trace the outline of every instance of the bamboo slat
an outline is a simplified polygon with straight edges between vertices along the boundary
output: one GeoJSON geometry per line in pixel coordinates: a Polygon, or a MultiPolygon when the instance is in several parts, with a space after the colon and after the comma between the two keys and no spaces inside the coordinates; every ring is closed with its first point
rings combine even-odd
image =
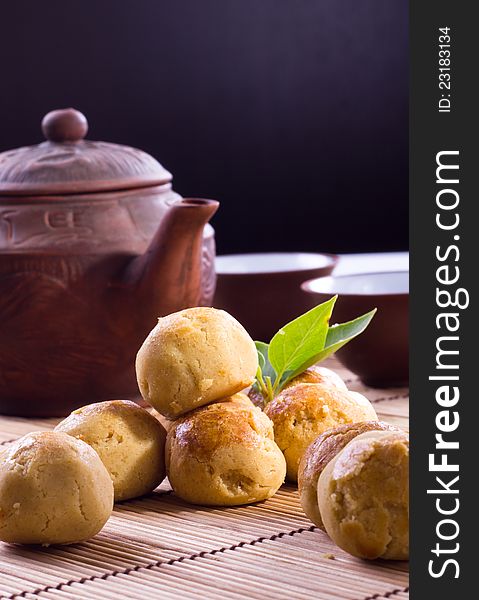
{"type": "MultiPolygon", "coordinates": [[[[357,560],[338,549],[325,534],[313,526],[301,510],[296,487],[287,484],[270,500],[255,505],[230,508],[192,507],[175,497],[165,481],[154,493],[142,498],[116,505],[113,515],[101,533],[84,544],[44,548],[15,546],[0,543],[0,598],[40,598],[56,600],[116,600],[120,599],[211,600],[245,599],[342,600],[404,600],[409,597],[407,563],[381,561],[369,562],[357,560]]],[[[363,393],[372,400],[380,418],[408,428],[408,389],[376,390],[366,389],[357,378],[333,360],[331,364],[348,383],[349,387],[363,393]]],[[[31,430],[50,430],[58,420],[0,417],[0,448],[31,430]]]]}

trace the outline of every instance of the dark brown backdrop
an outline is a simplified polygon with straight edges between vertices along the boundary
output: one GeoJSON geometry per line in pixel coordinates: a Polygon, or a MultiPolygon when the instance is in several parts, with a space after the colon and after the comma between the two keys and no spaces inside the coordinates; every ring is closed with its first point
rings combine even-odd
{"type": "Polygon", "coordinates": [[[216,197],[223,202],[215,221],[220,252],[274,249],[299,249],[341,251],[406,249],[407,245],[408,55],[407,4],[404,0],[155,0],[18,0],[2,4],[0,18],[1,82],[0,106],[1,122],[0,149],[39,141],[41,115],[51,108],[73,105],[84,111],[90,120],[90,137],[137,145],[152,153],[175,174],[175,186],[181,194],[216,197]]]}

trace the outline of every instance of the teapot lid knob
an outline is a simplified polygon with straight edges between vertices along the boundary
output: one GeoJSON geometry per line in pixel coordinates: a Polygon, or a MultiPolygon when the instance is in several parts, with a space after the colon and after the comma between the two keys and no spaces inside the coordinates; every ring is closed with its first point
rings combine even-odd
{"type": "Polygon", "coordinates": [[[55,142],[76,142],[81,140],[86,136],[88,129],[88,123],[85,116],[80,112],[72,108],[53,110],[45,115],[41,123],[43,134],[47,140],[55,142]]]}

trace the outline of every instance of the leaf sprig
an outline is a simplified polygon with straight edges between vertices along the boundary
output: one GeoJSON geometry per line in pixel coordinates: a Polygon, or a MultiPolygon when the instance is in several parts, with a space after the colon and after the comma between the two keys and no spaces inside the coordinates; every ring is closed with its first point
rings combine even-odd
{"type": "Polygon", "coordinates": [[[254,387],[264,398],[268,402],[274,398],[288,382],[314,364],[324,360],[366,329],[377,310],[375,309],[351,321],[342,324],[328,325],[338,296],[334,296],[329,300],[319,305],[282,327],[273,337],[269,344],[259,341],[255,342],[258,354],[258,360],[259,364],[254,387]]]}

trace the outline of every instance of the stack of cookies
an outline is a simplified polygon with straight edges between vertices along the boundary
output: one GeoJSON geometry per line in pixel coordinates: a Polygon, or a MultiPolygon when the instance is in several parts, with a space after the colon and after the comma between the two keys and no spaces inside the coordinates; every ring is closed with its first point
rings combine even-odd
{"type": "Polygon", "coordinates": [[[211,308],[191,308],[161,318],[144,343],[137,355],[136,368],[139,387],[145,400],[167,419],[166,464],[168,478],[176,494],[190,503],[225,506],[251,503],[271,497],[283,483],[287,471],[284,456],[274,440],[273,424],[264,412],[253,404],[242,391],[253,383],[258,367],[258,360],[255,344],[243,327],[229,313],[211,308]]]}

